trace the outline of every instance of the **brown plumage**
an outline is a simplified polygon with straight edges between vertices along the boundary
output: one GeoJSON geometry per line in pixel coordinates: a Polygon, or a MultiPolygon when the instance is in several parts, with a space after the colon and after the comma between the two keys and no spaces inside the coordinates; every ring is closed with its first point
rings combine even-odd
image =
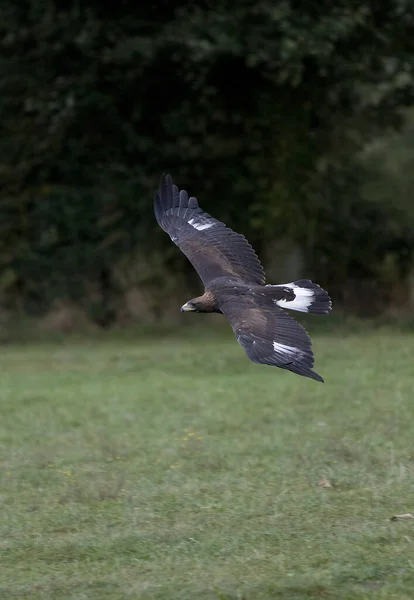
{"type": "Polygon", "coordinates": [[[244,348],[248,356],[253,362],[276,366],[322,382],[323,378],[312,370],[314,360],[310,338],[302,326],[292,319],[281,307],[304,312],[327,314],[331,309],[331,301],[326,291],[310,280],[300,280],[286,284],[274,285],[265,285],[265,274],[259,259],[246,239],[206,213],[199,207],[197,199],[189,196],[185,190],[179,191],[168,175],[162,175],[159,190],[155,193],[154,208],[156,218],[159,224],[170,236],[172,240],[188,258],[198,273],[205,287],[204,294],[189,301],[180,309],[184,312],[211,312],[222,313],[230,323],[238,341],[244,348]]]}

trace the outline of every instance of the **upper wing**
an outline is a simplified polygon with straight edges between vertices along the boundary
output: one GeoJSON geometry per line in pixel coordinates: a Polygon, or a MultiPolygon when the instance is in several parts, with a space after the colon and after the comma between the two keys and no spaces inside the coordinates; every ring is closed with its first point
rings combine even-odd
{"type": "Polygon", "coordinates": [[[212,280],[225,275],[240,278],[249,283],[264,284],[265,280],[264,270],[256,254],[244,236],[232,231],[223,223],[215,219],[198,207],[197,198],[189,197],[185,190],[178,191],[177,186],[173,185],[170,175],[162,175],[159,190],[155,193],[154,206],[155,215],[159,224],[170,236],[172,240],[188,258],[197,271],[205,286],[212,280]]]}
{"type": "Polygon", "coordinates": [[[283,310],[274,304],[266,294],[254,294],[247,296],[230,296],[224,299],[218,298],[219,307],[230,323],[238,341],[244,348],[248,356],[253,362],[276,366],[313,379],[323,382],[323,378],[312,370],[314,363],[311,340],[304,328],[292,318],[283,310]]]}

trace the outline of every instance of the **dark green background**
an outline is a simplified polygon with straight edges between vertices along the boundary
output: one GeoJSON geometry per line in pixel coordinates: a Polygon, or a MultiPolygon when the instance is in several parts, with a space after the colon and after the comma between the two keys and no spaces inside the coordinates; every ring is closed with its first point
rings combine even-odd
{"type": "Polygon", "coordinates": [[[268,257],[271,244],[282,238],[302,249],[304,260],[301,276],[311,277],[329,288],[337,304],[361,313],[382,312],[387,305],[407,302],[409,291],[406,281],[412,268],[414,236],[413,179],[414,131],[411,107],[414,101],[414,13],[411,0],[369,1],[344,0],[205,2],[66,2],[1,0],[0,9],[0,303],[6,308],[34,315],[44,314],[58,298],[84,305],[94,321],[107,325],[119,319],[121,299],[130,287],[148,290],[149,298],[159,298],[174,285],[194,287],[196,280],[185,260],[158,227],[153,216],[152,196],[162,170],[171,172],[177,184],[198,197],[205,209],[246,235],[262,257],[268,257]]]}

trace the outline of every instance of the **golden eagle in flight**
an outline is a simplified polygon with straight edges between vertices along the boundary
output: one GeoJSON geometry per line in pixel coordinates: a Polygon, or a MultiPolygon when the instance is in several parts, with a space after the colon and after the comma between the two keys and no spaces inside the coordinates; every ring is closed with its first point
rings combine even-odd
{"type": "Polygon", "coordinates": [[[187,302],[181,307],[181,312],[213,312],[223,314],[229,322],[239,343],[243,346],[249,358],[256,363],[276,366],[323,383],[323,378],[312,370],[314,363],[311,340],[304,328],[286,313],[283,308],[309,313],[328,314],[332,306],[328,293],[310,280],[301,280],[279,285],[266,285],[264,270],[256,254],[244,236],[233,231],[201,209],[195,197],[189,197],[185,190],[179,191],[169,175],[162,174],[159,190],[155,193],[154,210],[158,224],[187,257],[198,273],[205,287],[204,294],[187,302]]]}

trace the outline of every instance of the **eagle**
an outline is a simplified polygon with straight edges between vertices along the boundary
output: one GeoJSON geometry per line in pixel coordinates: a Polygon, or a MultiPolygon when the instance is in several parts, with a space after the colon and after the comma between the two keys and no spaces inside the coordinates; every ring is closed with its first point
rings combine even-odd
{"type": "Polygon", "coordinates": [[[258,257],[252,247],[244,236],[235,232],[202,210],[195,197],[189,197],[187,191],[178,189],[173,183],[170,175],[163,174],[154,199],[154,211],[157,222],[190,261],[204,284],[204,294],[190,300],[181,307],[181,312],[221,313],[228,320],[239,343],[253,362],[278,367],[321,382],[323,378],[312,370],[314,359],[311,340],[305,329],[283,309],[289,309],[305,313],[328,314],[333,306],[327,292],[310,280],[304,279],[277,285],[266,285],[264,270],[258,257]]]}

